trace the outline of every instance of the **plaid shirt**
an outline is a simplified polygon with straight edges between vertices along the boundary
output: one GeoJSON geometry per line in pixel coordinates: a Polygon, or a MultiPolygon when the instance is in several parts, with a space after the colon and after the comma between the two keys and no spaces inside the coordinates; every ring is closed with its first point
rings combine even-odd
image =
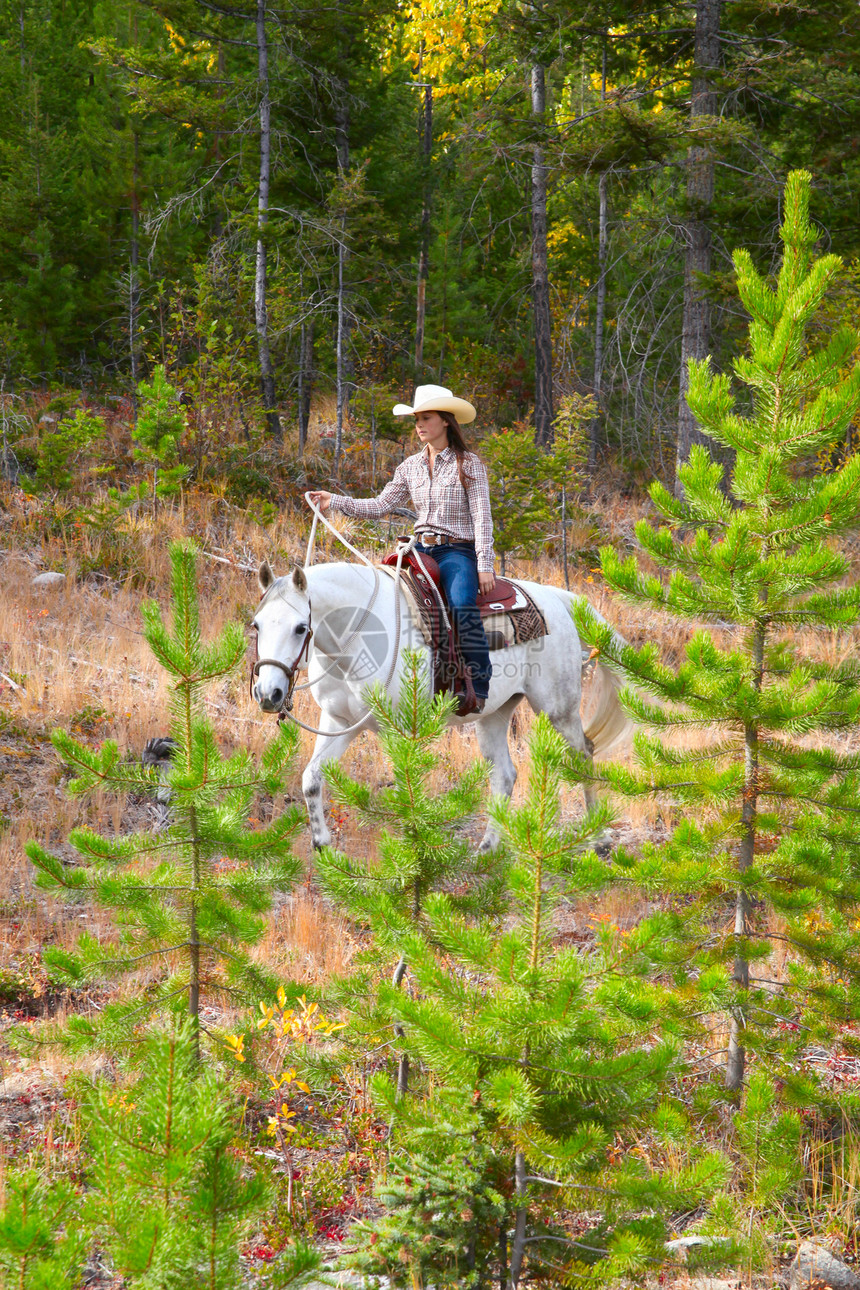
{"type": "Polygon", "coordinates": [[[431,477],[427,447],[407,458],[397,467],[393,478],[376,498],[356,499],[342,495],[332,495],[331,510],[359,518],[378,518],[403,505],[411,504],[418,514],[415,526],[415,534],[432,533],[450,537],[458,541],[475,541],[478,568],[479,572],[492,572],[494,567],[493,531],[488,480],[485,465],[474,453],[467,452],[463,458],[463,472],[469,483],[468,491],[464,490],[459,478],[457,457],[452,447],[448,446],[436,456],[431,477]]]}

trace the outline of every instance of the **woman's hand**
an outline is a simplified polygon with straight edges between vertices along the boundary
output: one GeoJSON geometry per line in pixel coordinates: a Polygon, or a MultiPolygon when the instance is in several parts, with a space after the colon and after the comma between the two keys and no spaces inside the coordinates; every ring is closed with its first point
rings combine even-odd
{"type": "Polygon", "coordinates": [[[495,582],[495,574],[491,571],[482,571],[478,573],[479,587],[479,591],[484,594],[491,592],[495,582]]]}
{"type": "Polygon", "coordinates": [[[317,490],[315,491],[309,491],[308,495],[311,501],[319,507],[322,512],[328,511],[332,496],[330,492],[323,490],[317,490]]]}

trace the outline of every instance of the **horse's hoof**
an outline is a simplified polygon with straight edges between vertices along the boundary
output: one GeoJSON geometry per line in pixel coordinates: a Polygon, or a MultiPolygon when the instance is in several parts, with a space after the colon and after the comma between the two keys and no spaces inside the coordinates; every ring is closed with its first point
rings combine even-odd
{"type": "Polygon", "coordinates": [[[611,857],[612,849],[612,843],[610,839],[606,838],[598,841],[594,845],[594,851],[601,860],[607,860],[611,857]]]}

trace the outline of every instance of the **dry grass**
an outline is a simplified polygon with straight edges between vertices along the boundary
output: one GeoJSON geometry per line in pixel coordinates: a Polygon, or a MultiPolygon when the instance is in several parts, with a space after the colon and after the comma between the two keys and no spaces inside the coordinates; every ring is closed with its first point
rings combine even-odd
{"type": "MultiPolygon", "coordinates": [[[[94,740],[115,739],[122,750],[138,755],[147,739],[166,730],[169,713],[166,680],[142,637],[139,607],[144,592],[165,605],[169,599],[167,545],[177,537],[191,533],[206,554],[199,564],[201,609],[205,633],[214,636],[229,619],[249,620],[258,595],[254,576],[224,559],[253,568],[266,556],[279,567],[303,557],[308,528],[307,513],[287,504],[265,529],[238,508],[209,493],[190,494],[181,506],[163,506],[155,520],[148,512],[122,520],[110,536],[79,528],[70,534],[45,531],[31,500],[8,488],[3,496],[7,534],[16,540],[0,565],[0,589],[6,609],[0,645],[0,668],[13,684],[0,681],[0,802],[9,824],[0,838],[5,900],[17,907],[16,927],[0,927],[0,967],[22,952],[36,953],[42,938],[74,939],[70,919],[34,891],[23,845],[29,836],[56,847],[86,809],[65,799],[47,732],[57,725],[94,740]],[[111,545],[119,542],[132,552],[134,573],[123,581],[95,569],[101,554],[109,569],[111,545]],[[30,585],[34,572],[43,568],[62,568],[69,576],[59,590],[38,591],[30,585]],[[81,567],[96,572],[76,578],[81,567]]],[[[586,596],[632,643],[656,640],[666,660],[678,659],[695,626],[613,601],[587,562],[573,565],[570,589],[586,596]]],[[[241,745],[260,753],[271,732],[271,724],[248,699],[244,676],[215,687],[206,700],[215,730],[226,751],[241,745]]],[[[645,836],[661,837],[671,821],[671,809],[651,799],[624,804],[618,836],[628,843],[645,836]]],[[[442,791],[478,753],[473,729],[450,730],[444,739],[437,787],[442,791]]],[[[643,501],[621,500],[607,491],[596,505],[600,526],[625,541],[648,506],[643,501]]],[[[329,911],[297,905],[283,911],[266,944],[280,965],[290,933],[303,939],[310,914],[324,929],[329,911]]],[[[389,775],[373,736],[363,735],[353,743],[344,761],[349,772],[377,786],[389,775]]],[[[834,663],[852,657],[860,644],[860,633],[819,633],[801,642],[811,656],[834,663]]],[[[374,840],[343,811],[334,820],[336,844],[359,856],[371,851],[374,840]]],[[[89,819],[97,827],[117,832],[133,823],[127,804],[111,800],[92,803],[89,819]]],[[[514,561],[510,573],[558,586],[563,580],[557,560],[514,561]]],[[[523,706],[516,715],[511,742],[515,761],[524,768],[532,714],[523,706]]],[[[329,958],[308,946],[296,952],[309,972],[326,974],[329,958]]],[[[313,452],[332,412],[321,404],[311,429],[308,451],[313,452]]],[[[316,710],[308,694],[298,695],[297,716],[315,725],[316,710]]],[[[299,769],[310,756],[314,737],[303,731],[300,736],[299,769]]],[[[581,793],[571,790],[565,796],[565,810],[574,815],[582,810],[581,793]]],[[[679,734],[678,742],[693,748],[708,737],[706,731],[679,734]]],[[[320,537],[317,558],[339,557],[331,539],[320,537]]],[[[332,936],[331,963],[341,963],[338,932],[332,936]]],[[[300,798],[298,768],[288,790],[294,799],[300,798]]],[[[626,919],[624,911],[605,910],[606,917],[626,919]]],[[[311,862],[307,839],[297,848],[311,862]]],[[[382,455],[398,452],[396,445],[383,445],[382,455]]]]}
{"type": "Polygon", "coordinates": [[[306,886],[295,891],[279,909],[264,940],[259,947],[261,956],[285,978],[319,985],[330,978],[345,975],[358,947],[357,942],[346,921],[310,887],[306,886]]]}

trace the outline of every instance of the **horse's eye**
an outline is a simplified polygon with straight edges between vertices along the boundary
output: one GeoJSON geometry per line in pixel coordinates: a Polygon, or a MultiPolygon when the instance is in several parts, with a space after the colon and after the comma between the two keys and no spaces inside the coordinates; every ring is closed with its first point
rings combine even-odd
{"type": "Polygon", "coordinates": [[[295,629],[296,634],[304,634],[308,628],[303,624],[298,624],[295,629]]]}

